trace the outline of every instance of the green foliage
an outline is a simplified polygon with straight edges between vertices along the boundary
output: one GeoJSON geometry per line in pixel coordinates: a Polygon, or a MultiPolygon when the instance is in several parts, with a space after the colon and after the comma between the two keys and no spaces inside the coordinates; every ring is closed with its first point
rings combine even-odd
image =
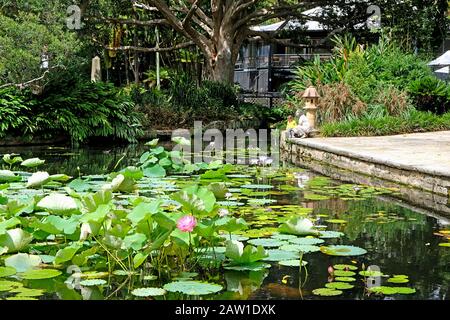
{"type": "Polygon", "coordinates": [[[388,135],[417,132],[446,130],[450,130],[450,112],[440,116],[429,112],[422,112],[413,110],[401,116],[385,116],[374,118],[362,117],[364,118],[350,120],[337,123],[332,123],[324,124],[321,128],[322,135],[327,137],[336,136],[375,136],[388,135]]]}
{"type": "Polygon", "coordinates": [[[37,136],[52,137],[60,135],[66,136],[75,142],[84,142],[90,138],[97,137],[110,137],[135,143],[137,137],[142,134],[139,115],[134,108],[134,104],[129,97],[109,83],[95,83],[73,80],[72,82],[54,83],[47,88],[41,96],[35,96],[26,91],[21,92],[13,88],[0,90],[0,138],[6,135],[23,136],[37,136]]]}
{"type": "Polygon", "coordinates": [[[417,109],[423,111],[430,111],[437,114],[442,114],[450,110],[450,86],[447,85],[447,83],[432,76],[428,76],[426,77],[420,78],[412,82],[411,83],[408,89],[411,95],[414,97],[415,103],[417,109]]]}

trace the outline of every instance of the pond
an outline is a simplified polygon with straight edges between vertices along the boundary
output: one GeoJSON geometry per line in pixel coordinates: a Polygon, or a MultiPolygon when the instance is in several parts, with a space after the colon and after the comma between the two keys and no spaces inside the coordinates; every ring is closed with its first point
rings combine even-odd
{"type": "Polygon", "coordinates": [[[5,299],[344,299],[450,299],[450,230],[448,217],[437,218],[411,210],[395,201],[395,189],[346,184],[300,168],[286,167],[279,169],[261,166],[232,166],[215,163],[198,165],[176,164],[167,159],[175,155],[154,144],[150,146],[102,147],[75,149],[60,147],[23,147],[0,149],[0,154],[17,153],[24,159],[39,158],[46,162],[31,160],[27,168],[16,163],[10,166],[3,162],[0,173],[0,298],[5,299]]]}

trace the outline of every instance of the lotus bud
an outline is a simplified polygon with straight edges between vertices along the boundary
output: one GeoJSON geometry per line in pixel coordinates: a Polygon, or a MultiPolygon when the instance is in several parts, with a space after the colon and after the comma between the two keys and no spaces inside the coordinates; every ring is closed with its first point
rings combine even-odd
{"type": "Polygon", "coordinates": [[[80,241],[82,241],[86,240],[89,235],[93,233],[92,232],[90,225],[87,223],[83,223],[81,227],[80,237],[80,241]]]}
{"type": "Polygon", "coordinates": [[[331,266],[329,266],[328,269],[328,273],[333,276],[334,274],[334,268],[331,266]]]}
{"type": "Polygon", "coordinates": [[[181,218],[177,221],[177,227],[180,231],[185,232],[192,232],[196,225],[197,225],[197,221],[195,218],[195,217],[189,215],[181,218]]]}

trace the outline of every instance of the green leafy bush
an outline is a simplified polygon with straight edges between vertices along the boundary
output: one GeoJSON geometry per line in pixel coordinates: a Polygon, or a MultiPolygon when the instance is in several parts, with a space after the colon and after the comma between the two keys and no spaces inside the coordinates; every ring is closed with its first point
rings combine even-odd
{"type": "Polygon", "coordinates": [[[410,93],[413,97],[415,102],[416,108],[423,111],[429,111],[433,112],[437,114],[442,114],[450,110],[450,88],[445,81],[440,80],[433,76],[428,76],[426,77],[420,78],[412,82],[411,83],[408,89],[410,93]]]}
{"type": "Polygon", "coordinates": [[[50,86],[39,96],[35,96],[27,91],[19,91],[11,88],[0,91],[0,107],[2,111],[0,115],[0,136],[10,135],[17,136],[33,136],[52,137],[60,135],[66,136],[74,142],[84,142],[93,137],[109,137],[134,142],[142,132],[139,116],[130,97],[117,89],[110,83],[94,83],[82,81],[76,81],[72,84],[64,83],[56,83],[50,86]]]}

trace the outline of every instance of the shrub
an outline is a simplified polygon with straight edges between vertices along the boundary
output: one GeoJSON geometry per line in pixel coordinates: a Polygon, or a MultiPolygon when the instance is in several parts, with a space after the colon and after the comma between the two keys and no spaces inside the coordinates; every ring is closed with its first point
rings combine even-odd
{"type": "Polygon", "coordinates": [[[442,114],[450,110],[450,88],[445,81],[440,80],[433,76],[427,76],[416,80],[411,83],[408,89],[414,100],[417,109],[423,111],[429,111],[433,112],[437,114],[442,114]]]}
{"type": "Polygon", "coordinates": [[[107,137],[134,142],[138,136],[142,134],[139,116],[130,97],[108,83],[96,83],[76,81],[68,87],[66,83],[56,83],[47,87],[41,96],[35,96],[27,91],[21,91],[10,89],[0,91],[0,101],[5,102],[1,104],[6,111],[1,113],[0,137],[8,134],[19,136],[26,136],[39,135],[45,137],[53,137],[59,135],[67,136],[74,142],[86,142],[89,138],[100,137],[107,137]]]}
{"type": "Polygon", "coordinates": [[[440,116],[429,112],[423,112],[412,109],[408,112],[406,112],[399,116],[385,116],[374,118],[367,117],[345,121],[338,123],[328,123],[323,125],[321,129],[322,135],[327,137],[354,136],[374,136],[389,135],[429,131],[450,130],[450,112],[440,116]]]}

